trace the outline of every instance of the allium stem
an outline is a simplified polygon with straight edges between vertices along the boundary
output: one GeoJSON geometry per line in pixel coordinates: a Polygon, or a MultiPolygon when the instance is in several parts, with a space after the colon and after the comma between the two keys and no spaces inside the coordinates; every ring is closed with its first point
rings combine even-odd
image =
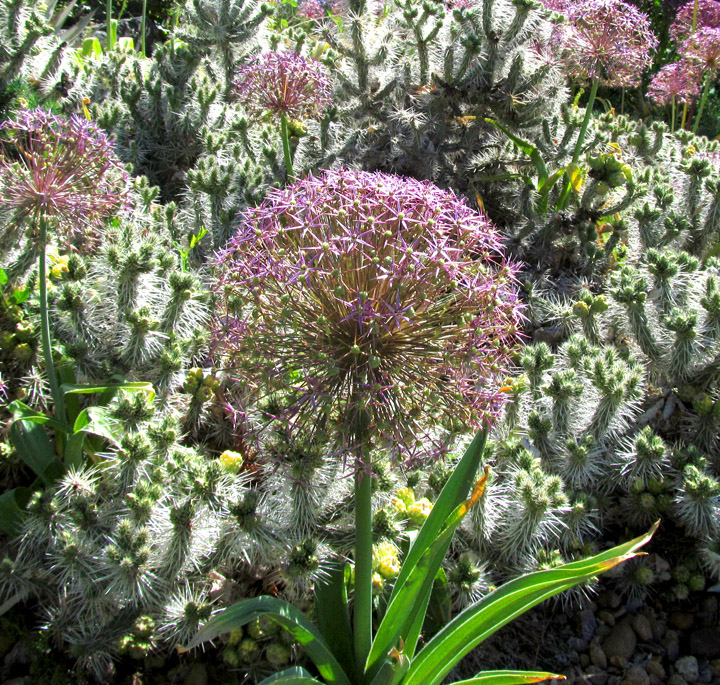
{"type": "Polygon", "coordinates": [[[142,5],[141,28],[141,54],[143,58],[146,57],[146,26],[147,4],[147,0],[143,0],[142,5]]]}
{"type": "Polygon", "coordinates": [[[53,360],[50,335],[47,299],[46,258],[47,227],[45,219],[41,218],[39,222],[39,235],[40,251],[38,267],[39,271],[39,287],[41,330],[41,336],[45,366],[55,410],[55,418],[63,423],[67,422],[64,406],[63,396],[60,389],[53,360]]]}
{"type": "MultiPolygon", "coordinates": [[[[588,102],[586,106],[585,116],[581,126],[573,155],[571,164],[576,164],[580,156],[586,133],[591,118],[599,83],[599,78],[594,78],[592,84],[588,102]]],[[[566,175],[567,179],[566,184],[556,206],[556,210],[564,210],[567,206],[572,186],[570,176],[570,172],[566,170],[566,175]]]]}
{"type": "Polygon", "coordinates": [[[281,114],[281,135],[286,168],[289,180],[294,177],[292,158],[290,144],[288,120],[286,114],[281,114]]]}
{"type": "Polygon", "coordinates": [[[671,110],[671,134],[674,134],[675,129],[676,117],[676,98],[673,94],[671,110]]]}
{"type": "Polygon", "coordinates": [[[710,76],[710,72],[706,72],[704,79],[704,84],[702,94],[698,111],[693,124],[692,132],[696,134],[698,129],[699,123],[708,97],[711,78],[710,76]]]}
{"type": "Polygon", "coordinates": [[[357,470],[355,489],[355,528],[356,532],[355,549],[355,587],[354,610],[354,635],[356,660],[359,668],[364,669],[370,651],[372,639],[372,510],[371,506],[372,478],[369,473],[369,465],[366,460],[367,456],[366,446],[360,446],[362,467],[357,470]]]}
{"type": "Polygon", "coordinates": [[[112,0],[106,0],[106,49],[109,53],[114,47],[114,43],[112,31],[112,0]]]}

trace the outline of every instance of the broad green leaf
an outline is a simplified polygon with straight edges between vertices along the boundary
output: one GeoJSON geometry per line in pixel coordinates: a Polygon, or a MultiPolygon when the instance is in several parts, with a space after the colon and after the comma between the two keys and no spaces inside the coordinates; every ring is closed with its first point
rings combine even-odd
{"type": "Polygon", "coordinates": [[[151,402],[155,396],[155,392],[152,384],[145,382],[123,382],[123,383],[100,385],[93,386],[77,384],[62,384],[61,389],[66,395],[85,394],[93,394],[111,392],[115,392],[119,390],[134,391],[144,391],[148,393],[151,402]]]}
{"type": "Polygon", "coordinates": [[[348,564],[335,565],[329,572],[327,581],[316,581],[314,590],[316,623],[319,629],[337,660],[341,663],[348,674],[354,673],[356,669],[354,648],[352,640],[352,632],[347,600],[346,582],[350,569],[348,564]]]}
{"type": "Polygon", "coordinates": [[[0,529],[12,536],[19,534],[21,528],[24,515],[24,508],[30,496],[31,492],[30,488],[19,487],[11,490],[0,495],[0,529]]]}
{"type": "Polygon", "coordinates": [[[403,685],[437,685],[444,677],[464,655],[493,633],[513,619],[545,599],[586,580],[590,579],[620,563],[635,556],[635,551],[649,541],[657,528],[656,523],[647,534],[587,559],[560,566],[553,569],[526,574],[505,584],[459,614],[429,641],[413,661],[403,685]]]}
{"type": "Polygon", "coordinates": [[[541,154],[531,143],[517,136],[507,128],[490,118],[486,118],[485,121],[496,127],[501,131],[524,153],[531,159],[538,175],[538,187],[546,181],[549,175],[545,164],[541,154]]]}
{"type": "Polygon", "coordinates": [[[379,626],[372,645],[365,671],[371,678],[375,676],[390,650],[395,647],[401,637],[405,640],[407,653],[412,657],[431,592],[433,581],[450,544],[453,532],[462,517],[458,517],[458,511],[472,486],[484,449],[487,436],[484,431],[479,431],[445,485],[404,561],[392,592],[388,609],[379,626]],[[449,524],[450,519],[454,520],[454,526],[449,524]]]}
{"type": "Polygon", "coordinates": [[[17,290],[10,295],[9,299],[12,304],[18,305],[22,304],[28,300],[30,295],[30,291],[28,287],[21,290],[17,290]]]}
{"type": "Polygon", "coordinates": [[[53,446],[48,436],[41,425],[25,419],[19,419],[12,422],[9,433],[10,440],[22,460],[38,475],[45,485],[49,485],[62,475],[64,468],[62,463],[57,457],[53,446]]]}
{"type": "Polygon", "coordinates": [[[394,662],[387,661],[383,664],[378,673],[372,680],[370,685],[396,685],[402,682],[403,677],[407,672],[410,665],[410,660],[398,651],[393,653],[394,657],[394,662]]]}
{"type": "Polygon", "coordinates": [[[318,629],[296,608],[287,602],[268,596],[262,596],[240,602],[215,615],[196,635],[187,647],[179,647],[179,651],[186,651],[215,638],[221,634],[242,626],[262,615],[269,615],[291,635],[303,648],[306,654],[314,663],[327,684],[350,685],[350,681],[335,658],[318,629]]]}
{"type": "MultiPolygon", "coordinates": [[[[80,411],[80,398],[76,396],[65,396],[65,414],[70,425],[72,425],[80,411]]],[[[72,384],[76,383],[76,378],[73,365],[69,363],[64,363],[57,366],[56,370],[61,384],[72,384]]]]}
{"type": "Polygon", "coordinates": [[[427,611],[423,628],[433,634],[442,628],[451,618],[451,597],[446,574],[442,566],[435,575],[427,611]]]}
{"type": "Polygon", "coordinates": [[[292,685],[306,683],[322,683],[311,676],[306,670],[301,667],[295,666],[274,674],[261,681],[258,685],[269,685],[273,683],[277,685],[292,685]]]}
{"type": "Polygon", "coordinates": [[[470,679],[455,682],[451,685],[522,685],[540,682],[546,680],[565,680],[566,676],[543,672],[516,671],[510,670],[485,671],[470,679]]]}
{"type": "Polygon", "coordinates": [[[70,433],[70,426],[51,417],[45,414],[38,412],[19,400],[16,400],[7,405],[7,408],[13,416],[14,421],[22,420],[31,422],[38,425],[47,425],[55,430],[65,433],[70,433]]]}
{"type": "Polygon", "coordinates": [[[8,281],[8,277],[6,272],[4,269],[0,269],[0,285],[5,285],[8,281]]]}

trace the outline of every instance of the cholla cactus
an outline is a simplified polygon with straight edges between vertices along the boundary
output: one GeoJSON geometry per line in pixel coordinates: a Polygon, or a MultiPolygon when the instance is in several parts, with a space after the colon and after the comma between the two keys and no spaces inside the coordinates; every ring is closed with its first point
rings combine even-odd
{"type": "Polygon", "coordinates": [[[321,422],[337,422],[346,447],[362,429],[406,444],[428,434],[419,421],[437,411],[464,418],[475,425],[490,421],[503,401],[495,379],[502,371],[518,322],[518,305],[512,287],[514,268],[499,255],[497,239],[491,226],[459,199],[431,185],[387,175],[342,170],[299,181],[283,191],[272,191],[262,207],[246,212],[241,230],[219,258],[219,290],[228,313],[218,321],[218,346],[240,365],[259,396],[270,394],[280,400],[280,415],[292,420],[294,426],[318,430],[321,422]],[[272,369],[261,362],[273,358],[272,369]]]}

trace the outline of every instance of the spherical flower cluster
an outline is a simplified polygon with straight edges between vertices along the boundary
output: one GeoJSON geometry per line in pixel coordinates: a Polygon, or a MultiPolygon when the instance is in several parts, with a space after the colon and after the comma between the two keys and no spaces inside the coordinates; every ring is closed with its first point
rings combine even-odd
{"type": "Polygon", "coordinates": [[[598,79],[606,85],[616,87],[632,87],[640,84],[643,71],[651,65],[651,52],[657,47],[657,40],[651,29],[647,16],[621,0],[579,0],[566,7],[564,13],[567,17],[567,23],[558,26],[554,33],[552,41],[569,75],[581,79],[598,79]]]}
{"type": "Polygon", "coordinates": [[[701,27],[684,42],[681,51],[681,55],[688,60],[696,65],[698,69],[701,73],[709,72],[713,74],[717,73],[720,68],[720,28],[701,27]]]}
{"type": "Polygon", "coordinates": [[[699,75],[698,70],[692,62],[683,59],[677,62],[666,65],[655,74],[648,88],[648,96],[657,104],[661,106],[670,104],[674,101],[684,103],[690,102],[699,96],[699,75]]]}
{"type": "Polygon", "coordinates": [[[217,345],[243,367],[242,379],[261,395],[272,397],[280,415],[296,426],[335,428],[348,447],[358,432],[381,436],[401,447],[415,445],[445,415],[475,426],[491,422],[504,402],[501,384],[521,318],[514,280],[516,268],[502,257],[498,235],[487,220],[454,195],[426,182],[389,175],[343,169],[300,180],[283,190],[271,190],[262,206],[246,211],[240,231],[218,258],[218,290],[227,304],[227,315],[218,325],[217,345]]]}
{"type": "Polygon", "coordinates": [[[270,52],[252,58],[238,71],[235,81],[236,90],[241,101],[253,114],[260,116],[269,113],[295,120],[320,117],[325,110],[331,103],[331,79],[325,67],[317,60],[306,58],[292,52],[270,52]]]}
{"type": "Polygon", "coordinates": [[[695,0],[691,0],[679,10],[673,23],[670,28],[670,36],[677,41],[681,41],[690,36],[693,32],[693,16],[695,12],[695,30],[703,27],[720,28],[720,3],[716,0],[697,0],[697,11],[695,8],[696,3],[695,0]]]}
{"type": "Polygon", "coordinates": [[[297,16],[312,20],[318,20],[323,18],[326,14],[325,4],[320,0],[301,0],[297,6],[297,16]]]}
{"type": "Polygon", "coordinates": [[[70,240],[80,238],[86,244],[94,240],[93,229],[101,225],[104,218],[126,205],[127,196],[125,191],[127,176],[113,150],[112,144],[104,133],[93,123],[77,116],[67,118],[53,115],[41,109],[19,111],[13,117],[0,124],[0,204],[13,208],[37,231],[38,220],[46,220],[54,230],[70,240]]]}

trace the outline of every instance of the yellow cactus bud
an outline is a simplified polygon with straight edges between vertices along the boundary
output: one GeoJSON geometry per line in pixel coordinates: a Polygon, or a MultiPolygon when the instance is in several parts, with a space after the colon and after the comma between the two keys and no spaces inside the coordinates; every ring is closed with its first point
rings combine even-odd
{"type": "Polygon", "coordinates": [[[231,473],[238,473],[242,466],[243,462],[243,457],[240,453],[230,450],[226,450],[219,456],[219,460],[224,469],[231,473]]]}

